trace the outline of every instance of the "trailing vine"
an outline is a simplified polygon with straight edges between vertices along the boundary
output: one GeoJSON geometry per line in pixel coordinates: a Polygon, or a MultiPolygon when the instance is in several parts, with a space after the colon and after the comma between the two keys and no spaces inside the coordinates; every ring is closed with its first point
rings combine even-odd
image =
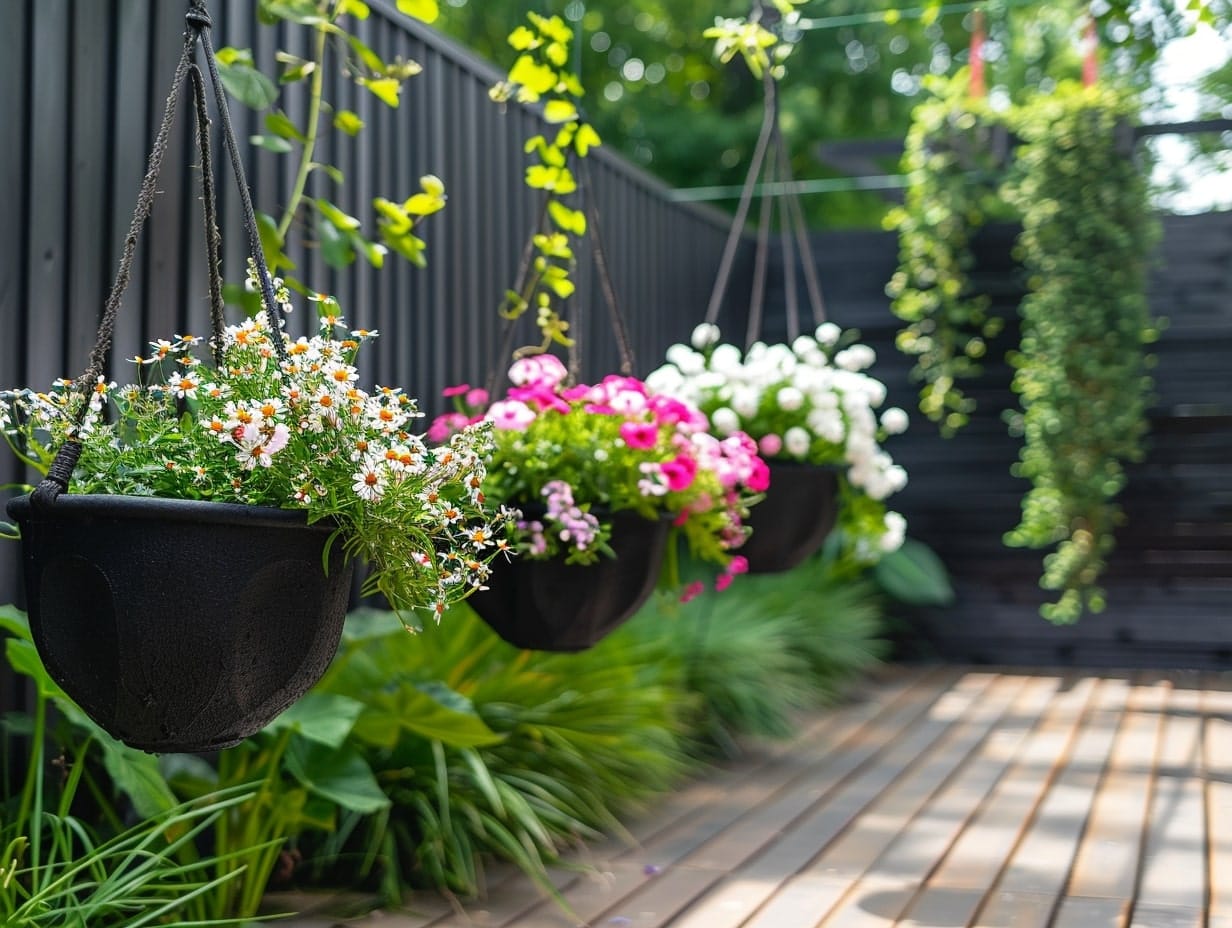
{"type": "Polygon", "coordinates": [[[1041,587],[1060,593],[1057,601],[1043,606],[1040,614],[1057,623],[1075,622],[1084,611],[1099,612],[1105,595],[1098,582],[1123,513],[1113,500],[1126,483],[1125,463],[1141,459],[1151,381],[1145,347],[1158,337],[1146,298],[1146,266],[1156,235],[1145,176],[1119,144],[1119,129],[1139,113],[1134,96],[1105,87],[1083,87],[1071,82],[1021,108],[1012,125],[1023,143],[1006,195],[1023,217],[1019,249],[1029,277],[1029,292],[1021,306],[1022,334],[1020,350],[1011,355],[1022,411],[1011,416],[1011,428],[1025,439],[1014,473],[1033,482],[1022,503],[1022,522],[1004,538],[1008,545],[1057,549],[1045,557],[1041,587]]]}
{"type": "Polygon", "coordinates": [[[543,103],[542,116],[549,125],[557,127],[553,137],[540,133],[527,141],[524,150],[536,160],[526,169],[525,185],[544,194],[544,208],[528,246],[527,261],[513,289],[507,291],[500,313],[510,323],[534,306],[542,343],[518,349],[516,356],[546,352],[553,343],[572,346],[568,324],[557,308],[577,290],[572,274],[576,266],[574,243],[587,234],[586,212],[573,206],[568,199],[580,187],[571,165],[601,143],[595,128],[583,120],[578,105],[584,91],[577,76],[569,69],[572,29],[558,16],[548,17],[528,12],[528,25],[517,27],[507,40],[518,55],[506,79],[494,86],[489,94],[496,102],[543,103]]]}
{"type": "Polygon", "coordinates": [[[964,393],[959,381],[979,375],[988,340],[1000,331],[1003,320],[988,315],[989,297],[973,291],[968,275],[973,262],[969,240],[998,206],[996,180],[1000,160],[990,141],[1000,121],[984,101],[969,98],[966,71],[951,79],[932,77],[924,85],[932,95],[915,109],[901,167],[910,178],[904,205],[888,213],[886,227],[899,233],[899,268],[887,286],[894,314],[908,324],[897,334],[897,348],[916,359],[911,376],[922,384],[918,407],[948,438],[967,423],[976,403],[964,393]]]}

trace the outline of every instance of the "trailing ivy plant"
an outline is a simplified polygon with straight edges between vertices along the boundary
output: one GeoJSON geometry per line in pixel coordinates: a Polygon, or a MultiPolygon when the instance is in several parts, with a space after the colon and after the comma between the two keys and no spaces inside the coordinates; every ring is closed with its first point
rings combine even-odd
{"type": "MultiPolygon", "coordinates": [[[[327,126],[354,138],[364,129],[364,122],[355,111],[333,107],[324,97],[326,73],[333,67],[389,107],[397,109],[403,83],[423,70],[417,62],[398,58],[387,61],[346,28],[350,20],[367,20],[371,10],[365,0],[258,0],[257,15],[260,23],[304,28],[310,32],[307,57],[280,50],[274,55],[280,68],[277,84],[258,68],[250,50],[227,47],[218,50],[220,76],[229,93],[245,105],[264,112],[264,132],[250,138],[253,143],[269,151],[296,159],[295,178],[279,217],[257,213],[262,245],[272,274],[281,272],[289,285],[303,293],[305,287],[289,274],[297,268],[287,252],[292,230],[302,229],[328,266],[344,269],[362,256],[373,267],[381,268],[390,250],[418,266],[424,266],[425,242],[414,233],[419,221],[443,208],[446,194],[441,180],[429,174],[421,179],[421,189],[405,200],[373,199],[379,242],[363,231],[363,223],[324,195],[311,195],[319,186],[312,178],[322,175],[337,186],[346,180],[338,167],[317,160],[317,148],[327,126]],[[306,83],[307,102],[304,120],[298,124],[284,109],[275,108],[285,86],[306,83]],[[336,54],[339,63],[329,63],[336,54]]],[[[438,16],[437,0],[397,0],[398,11],[429,23],[438,16]]],[[[230,287],[227,298],[245,302],[242,288],[230,287]]]]}
{"type": "Polygon", "coordinates": [[[973,263],[970,239],[998,207],[995,178],[1001,165],[992,141],[1000,120],[984,101],[968,97],[968,76],[965,69],[953,78],[929,77],[924,83],[931,96],[915,108],[901,166],[909,178],[904,205],[889,212],[885,226],[899,233],[899,267],[887,287],[894,314],[908,324],[897,335],[897,348],[916,359],[911,376],[922,384],[918,408],[949,437],[967,423],[976,403],[959,384],[979,373],[989,340],[1001,330],[1003,320],[988,315],[989,297],[974,291],[967,275],[973,263]]]}
{"type": "Polygon", "coordinates": [[[1006,195],[1022,214],[1021,257],[1029,276],[1029,292],[1021,306],[1022,334],[1020,350],[1011,355],[1022,411],[1011,416],[1011,428],[1025,439],[1014,473],[1030,480],[1033,486],[1023,500],[1021,523],[1005,538],[1007,545],[1057,549],[1045,557],[1041,586],[1060,595],[1040,612],[1053,622],[1072,623],[1085,611],[1099,612],[1105,603],[1098,581],[1123,514],[1114,499],[1126,482],[1125,463],[1141,459],[1151,381],[1145,347],[1158,338],[1145,295],[1147,261],[1157,234],[1144,173],[1124,149],[1122,128],[1139,113],[1135,97],[1110,88],[1069,83],[1021,108],[1013,125],[1023,144],[1006,195]]]}
{"type": "Polygon", "coordinates": [[[536,323],[543,337],[540,344],[519,349],[518,355],[543,353],[554,343],[567,346],[573,343],[567,334],[570,324],[561,317],[558,306],[577,290],[571,275],[576,265],[574,243],[587,233],[586,213],[572,205],[569,198],[578,191],[578,181],[572,165],[602,143],[595,129],[583,119],[577,105],[585,90],[569,67],[572,30],[558,15],[549,17],[530,12],[527,24],[512,31],[507,41],[519,53],[506,79],[496,84],[489,93],[493,100],[502,104],[512,100],[528,104],[542,103],[542,116],[549,125],[556,127],[555,135],[539,134],[526,141],[525,151],[536,159],[526,169],[525,182],[530,189],[542,191],[545,198],[542,216],[529,245],[529,264],[507,295],[500,314],[508,321],[516,320],[533,306],[536,311],[536,323]]]}

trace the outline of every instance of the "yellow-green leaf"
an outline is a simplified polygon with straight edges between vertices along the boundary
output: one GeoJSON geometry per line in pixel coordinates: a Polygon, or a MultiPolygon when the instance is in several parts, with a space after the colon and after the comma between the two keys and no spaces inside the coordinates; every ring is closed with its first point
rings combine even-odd
{"type": "Polygon", "coordinates": [[[401,85],[399,81],[393,78],[360,78],[356,81],[367,89],[390,107],[397,108],[399,101],[399,96],[401,85]]]}
{"type": "Polygon", "coordinates": [[[587,123],[583,123],[578,128],[574,143],[575,150],[580,157],[585,157],[590,149],[601,145],[601,140],[595,129],[587,123]]]}
{"type": "Polygon", "coordinates": [[[570,208],[558,201],[553,200],[548,203],[548,211],[554,223],[563,230],[578,236],[586,235],[586,218],[584,213],[570,208]]]}
{"type": "Polygon", "coordinates": [[[544,50],[545,56],[549,62],[558,68],[562,68],[568,63],[569,55],[567,46],[560,42],[551,42],[544,50]]]}
{"type": "Polygon", "coordinates": [[[367,3],[362,0],[341,0],[338,11],[340,15],[350,14],[361,20],[366,20],[370,14],[370,10],[367,3]]]}
{"type": "Polygon", "coordinates": [[[427,194],[436,197],[445,197],[445,186],[443,181],[435,175],[429,174],[421,177],[420,180],[421,189],[427,194]]]}
{"type": "Polygon", "coordinates": [[[544,110],[544,117],[547,122],[554,124],[571,122],[578,118],[578,109],[573,103],[563,100],[551,100],[546,103],[544,110]]]}
{"type": "Polygon", "coordinates": [[[336,128],[350,136],[355,137],[364,127],[364,122],[357,114],[349,110],[339,110],[334,117],[333,123],[336,128]]]}
{"type": "Polygon", "coordinates": [[[555,87],[557,80],[556,72],[549,67],[538,63],[529,55],[523,54],[516,61],[509,74],[509,81],[519,85],[534,94],[543,94],[555,87]]]}
{"type": "Polygon", "coordinates": [[[402,206],[408,214],[415,216],[425,216],[430,215],[444,208],[446,199],[442,196],[434,196],[424,193],[412,195],[402,206]]]}
{"type": "Polygon", "coordinates": [[[520,51],[525,51],[537,47],[540,43],[539,38],[529,29],[525,26],[519,26],[509,35],[507,40],[509,45],[515,50],[520,51]]]}
{"type": "Polygon", "coordinates": [[[428,23],[434,22],[439,17],[439,6],[436,0],[397,0],[397,7],[400,12],[428,23]]]}

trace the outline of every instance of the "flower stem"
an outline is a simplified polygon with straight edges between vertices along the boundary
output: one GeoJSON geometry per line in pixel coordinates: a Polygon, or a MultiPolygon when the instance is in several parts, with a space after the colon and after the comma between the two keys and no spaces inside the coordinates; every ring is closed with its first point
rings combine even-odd
{"type": "Polygon", "coordinates": [[[314,163],[313,158],[317,141],[323,92],[324,60],[327,32],[322,26],[318,26],[313,60],[314,66],[310,88],[309,107],[304,141],[297,174],[291,194],[277,228],[279,242],[285,242],[289,229],[305,193],[307,182],[314,163]]]}

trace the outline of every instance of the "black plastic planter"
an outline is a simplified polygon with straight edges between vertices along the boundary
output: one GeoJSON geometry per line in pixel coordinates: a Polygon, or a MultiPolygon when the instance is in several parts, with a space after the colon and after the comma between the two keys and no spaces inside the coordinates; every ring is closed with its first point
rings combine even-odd
{"type": "Polygon", "coordinates": [[[47,508],[34,507],[28,495],[10,501],[7,512],[20,525],[30,621],[35,643],[52,678],[105,730],[130,746],[153,752],[202,752],[229,746],[256,732],[306,692],[322,676],[337,648],[349,599],[352,569],[337,542],[326,552],[333,525],[307,525],[303,513],[235,504],[116,496],[62,494],[47,508]]]}
{"type": "Polygon", "coordinates": [[[572,653],[590,648],[632,616],[655,590],[671,525],[665,520],[649,521],[633,513],[617,512],[610,517],[613,527],[610,543],[617,557],[604,557],[591,565],[567,565],[563,557],[538,561],[523,557],[509,561],[499,558],[493,561],[489,589],[475,594],[468,601],[476,612],[501,638],[519,648],[572,653]]]}
{"type": "Polygon", "coordinates": [[[770,461],[770,486],[763,500],[751,508],[748,523],[753,529],[752,535],[738,553],[747,557],[750,573],[770,573],[786,571],[799,565],[819,549],[834,526],[838,510],[838,473],[832,468],[798,463],[770,461]]]}

